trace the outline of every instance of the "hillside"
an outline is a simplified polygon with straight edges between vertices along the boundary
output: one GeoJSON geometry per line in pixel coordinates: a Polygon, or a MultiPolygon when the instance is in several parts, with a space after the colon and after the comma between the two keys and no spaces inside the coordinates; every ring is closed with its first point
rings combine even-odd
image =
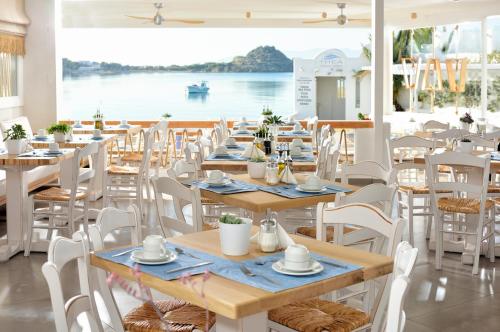
{"type": "Polygon", "coordinates": [[[68,59],[63,59],[63,72],[64,76],[76,76],[92,74],[102,74],[100,75],[139,72],[212,72],[216,73],[221,72],[293,72],[293,62],[283,53],[272,46],[261,46],[252,50],[245,56],[237,56],[230,62],[217,63],[213,62],[183,66],[174,65],[170,66],[132,66],[115,63],[81,61],[75,62],[68,59]]]}

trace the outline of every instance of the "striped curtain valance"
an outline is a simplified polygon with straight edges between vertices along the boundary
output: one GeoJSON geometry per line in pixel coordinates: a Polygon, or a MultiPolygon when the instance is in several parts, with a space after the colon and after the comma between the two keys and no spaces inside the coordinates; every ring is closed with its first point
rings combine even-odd
{"type": "Polygon", "coordinates": [[[3,53],[19,55],[25,55],[25,41],[23,36],[16,35],[0,32],[0,53],[3,53]]]}

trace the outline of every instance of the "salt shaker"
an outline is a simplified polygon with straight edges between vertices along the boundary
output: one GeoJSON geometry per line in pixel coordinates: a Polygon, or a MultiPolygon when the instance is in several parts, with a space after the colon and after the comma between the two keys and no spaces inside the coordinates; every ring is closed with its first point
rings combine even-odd
{"type": "Polygon", "coordinates": [[[261,221],[260,230],[258,240],[259,246],[262,252],[276,252],[279,248],[279,239],[278,234],[277,221],[271,217],[267,217],[261,221]]]}

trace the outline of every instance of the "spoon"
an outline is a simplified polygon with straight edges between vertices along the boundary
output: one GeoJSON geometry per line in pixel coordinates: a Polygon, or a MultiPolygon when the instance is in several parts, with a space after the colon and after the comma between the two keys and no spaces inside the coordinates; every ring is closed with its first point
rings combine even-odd
{"type": "Polygon", "coordinates": [[[184,251],[182,248],[176,247],[173,249],[179,254],[183,254],[191,257],[196,259],[200,259],[200,258],[189,253],[184,251]]]}

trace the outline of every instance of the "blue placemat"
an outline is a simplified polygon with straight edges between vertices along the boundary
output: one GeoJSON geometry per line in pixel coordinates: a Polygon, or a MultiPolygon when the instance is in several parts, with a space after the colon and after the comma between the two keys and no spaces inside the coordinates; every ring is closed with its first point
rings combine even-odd
{"type": "Polygon", "coordinates": [[[50,138],[46,136],[44,137],[38,136],[36,136],[31,140],[36,141],[46,141],[50,140],[50,138]]]}
{"type": "Polygon", "coordinates": [[[295,189],[297,185],[286,185],[282,186],[259,186],[259,190],[270,193],[278,195],[284,197],[293,199],[296,198],[303,198],[307,197],[334,194],[341,192],[350,192],[353,190],[342,187],[334,185],[327,185],[325,191],[319,192],[310,193],[306,192],[302,192],[295,189]]]}
{"type": "Polygon", "coordinates": [[[293,162],[313,162],[315,161],[314,156],[310,155],[302,155],[300,156],[291,156],[293,162]]]}
{"type": "Polygon", "coordinates": [[[240,262],[226,261],[226,265],[209,265],[209,271],[215,274],[244,284],[271,292],[279,292],[285,290],[302,286],[334,277],[360,269],[363,267],[335,260],[327,257],[312,253],[311,256],[315,259],[319,259],[329,261],[346,267],[336,267],[328,264],[322,263],[324,270],[317,274],[309,276],[294,276],[284,275],[274,271],[270,265],[276,261],[284,257],[284,253],[280,252],[272,255],[262,257],[255,259],[247,260],[240,262]],[[260,275],[264,275],[279,284],[278,285],[271,283],[260,276],[254,277],[248,277],[241,272],[240,267],[241,262],[254,273],[260,275]],[[257,262],[263,265],[256,265],[257,262]]]}
{"type": "Polygon", "coordinates": [[[231,180],[233,181],[229,184],[221,187],[217,187],[209,186],[207,183],[199,181],[193,181],[192,184],[202,189],[220,194],[234,194],[238,193],[258,191],[260,186],[250,184],[242,181],[231,180]]]}
{"type": "Polygon", "coordinates": [[[240,151],[244,151],[245,149],[245,145],[227,145],[225,146],[227,150],[240,151]]]}
{"type": "Polygon", "coordinates": [[[491,160],[496,161],[500,161],[500,152],[492,152],[490,156],[491,158],[491,160]]]}
{"type": "Polygon", "coordinates": [[[91,137],[91,140],[98,141],[100,141],[104,139],[103,137],[93,137],[95,136],[91,137]]]}
{"type": "Polygon", "coordinates": [[[307,136],[311,134],[307,131],[282,131],[278,133],[278,136],[307,136]]]}
{"type": "MultiPolygon", "coordinates": [[[[148,265],[140,264],[141,271],[144,273],[150,274],[164,280],[171,280],[176,279],[185,273],[189,273],[192,275],[200,274],[212,267],[217,270],[228,264],[226,259],[201,252],[193,249],[167,243],[165,247],[174,252],[174,247],[180,247],[186,252],[188,252],[201,259],[196,259],[184,254],[177,254],[177,259],[173,262],[160,265],[148,265]],[[203,261],[208,261],[213,262],[213,264],[171,273],[166,273],[167,270],[193,265],[203,261]]],[[[136,263],[131,258],[131,252],[117,257],[112,257],[112,255],[128,250],[126,248],[122,248],[116,250],[96,253],[97,256],[110,261],[130,267],[134,267],[136,263]]]]}
{"type": "Polygon", "coordinates": [[[235,161],[245,161],[248,159],[244,157],[243,158],[240,154],[236,154],[218,155],[210,154],[209,156],[205,158],[205,160],[210,161],[218,161],[222,160],[235,161]]]}
{"type": "Polygon", "coordinates": [[[17,155],[17,157],[37,157],[41,158],[46,157],[54,157],[58,156],[63,155],[63,152],[62,151],[56,152],[50,152],[46,150],[35,150],[33,151],[27,152],[17,155]]]}
{"type": "Polygon", "coordinates": [[[237,136],[241,135],[246,136],[251,135],[252,133],[251,131],[247,130],[243,131],[234,131],[232,134],[232,135],[237,136]]]}

